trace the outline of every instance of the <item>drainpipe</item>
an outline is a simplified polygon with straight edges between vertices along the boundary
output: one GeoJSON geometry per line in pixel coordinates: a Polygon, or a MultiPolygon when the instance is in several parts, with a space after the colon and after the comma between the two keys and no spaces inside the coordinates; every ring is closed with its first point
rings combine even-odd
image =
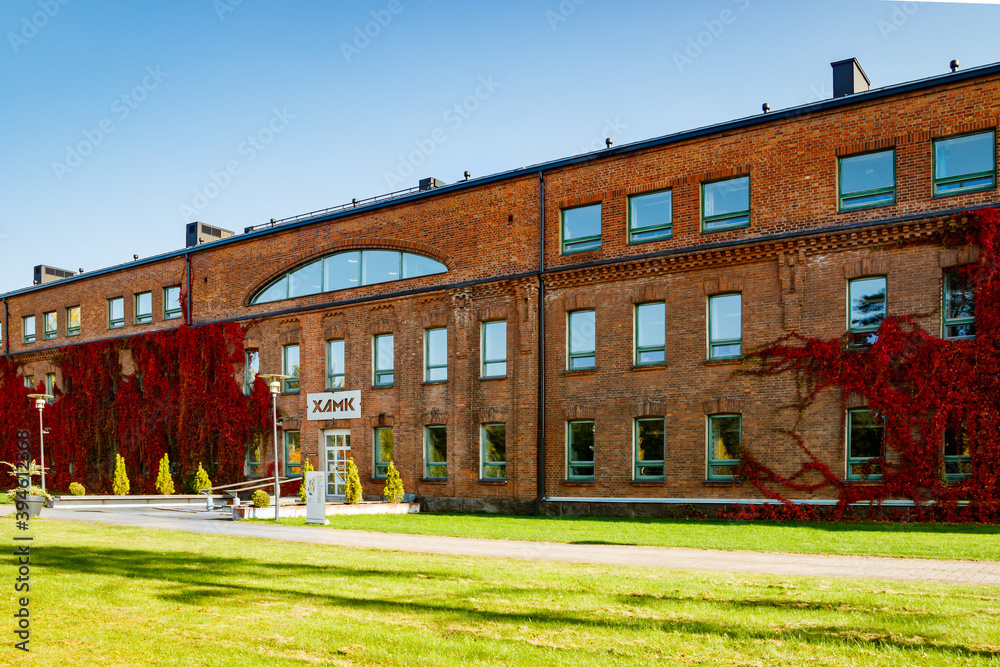
{"type": "Polygon", "coordinates": [[[3,303],[4,314],[3,325],[3,343],[4,355],[7,355],[9,351],[8,320],[8,309],[6,296],[2,298],[3,303]]]}
{"type": "Polygon", "coordinates": [[[191,269],[190,253],[185,253],[186,269],[186,302],[187,323],[188,325],[192,324],[193,318],[192,309],[192,299],[191,290],[192,286],[191,269]]]}
{"type": "Polygon", "coordinates": [[[537,451],[538,455],[537,480],[538,493],[535,504],[535,514],[540,514],[542,500],[545,496],[546,490],[545,480],[546,472],[546,412],[545,408],[546,392],[545,357],[545,289],[543,275],[544,268],[545,210],[545,184],[543,172],[539,171],[538,175],[539,183],[539,258],[538,281],[538,324],[537,328],[538,344],[538,415],[537,419],[538,431],[537,451]]]}

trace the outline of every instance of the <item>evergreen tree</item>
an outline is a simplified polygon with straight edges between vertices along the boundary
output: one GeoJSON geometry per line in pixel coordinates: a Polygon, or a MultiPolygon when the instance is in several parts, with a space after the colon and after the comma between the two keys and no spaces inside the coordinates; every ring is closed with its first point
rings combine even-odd
{"type": "Polygon", "coordinates": [[[165,452],[160,461],[155,487],[159,494],[166,495],[171,495],[175,493],[175,487],[170,472],[170,466],[168,456],[165,452]]]}
{"type": "Polygon", "coordinates": [[[387,503],[397,503],[401,502],[404,495],[404,488],[398,471],[394,466],[393,462],[390,460],[386,477],[386,481],[384,489],[384,497],[387,503]]]}
{"type": "Polygon", "coordinates": [[[194,484],[196,492],[200,489],[207,489],[212,487],[212,483],[207,473],[203,468],[201,463],[199,462],[198,470],[196,472],[194,480],[194,484]]]}
{"type": "Polygon", "coordinates": [[[358,469],[352,458],[349,458],[347,464],[347,472],[345,498],[345,504],[357,504],[361,502],[362,498],[362,489],[358,469]]]}
{"type": "Polygon", "coordinates": [[[124,459],[120,454],[116,454],[116,464],[113,483],[113,495],[128,495],[130,490],[130,482],[128,478],[124,459]]]}

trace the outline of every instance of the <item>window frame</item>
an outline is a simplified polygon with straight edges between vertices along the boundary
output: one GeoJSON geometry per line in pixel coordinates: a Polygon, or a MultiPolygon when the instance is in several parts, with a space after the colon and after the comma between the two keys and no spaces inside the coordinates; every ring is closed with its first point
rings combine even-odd
{"type": "Polygon", "coordinates": [[[259,436],[249,443],[246,453],[245,460],[244,476],[249,479],[259,478],[262,477],[263,455],[263,444],[259,436]],[[257,456],[257,460],[251,459],[251,453],[256,450],[257,456]],[[256,466],[256,474],[252,469],[256,466]]]}
{"type": "Polygon", "coordinates": [[[633,364],[636,366],[641,366],[666,365],[665,345],[666,339],[666,312],[665,301],[649,301],[651,302],[636,303],[633,310],[634,352],[633,364]],[[640,324],[639,319],[640,309],[647,306],[653,306],[655,305],[661,306],[663,310],[664,331],[663,332],[664,345],[656,346],[639,346],[639,338],[640,324]],[[658,351],[663,353],[663,359],[658,361],[641,361],[641,355],[645,353],[657,352],[658,351]]]}
{"type": "Polygon", "coordinates": [[[56,387],[56,375],[53,371],[45,374],[45,393],[53,398],[46,399],[46,403],[51,405],[55,401],[55,396],[54,392],[56,387]]]}
{"type": "Polygon", "coordinates": [[[888,300],[888,274],[875,274],[873,275],[859,276],[852,278],[847,281],[847,320],[848,330],[850,334],[857,335],[869,334],[866,338],[867,345],[874,342],[872,334],[876,333],[882,324],[889,317],[888,300]],[[871,279],[880,278],[884,281],[885,288],[884,307],[884,312],[882,320],[875,326],[870,325],[858,327],[854,326],[852,313],[853,313],[852,285],[857,282],[871,279]]]}
{"type": "Polygon", "coordinates": [[[138,325],[152,323],[153,319],[152,291],[146,291],[145,292],[135,293],[134,296],[134,323],[138,325]],[[148,295],[149,301],[149,308],[148,312],[140,312],[140,298],[148,295]]]}
{"type": "Polygon", "coordinates": [[[646,416],[633,419],[633,481],[665,481],[665,476],[666,433],[665,424],[665,417],[659,416],[646,416]],[[639,446],[640,442],[639,438],[640,422],[659,422],[663,435],[663,460],[648,460],[639,458],[639,446]],[[657,467],[658,465],[661,469],[661,475],[645,475],[640,473],[640,469],[644,467],[657,467]]]}
{"type": "Polygon", "coordinates": [[[448,334],[447,327],[432,327],[424,330],[424,383],[438,383],[447,382],[448,378],[448,334]],[[431,334],[439,332],[443,336],[444,346],[444,364],[431,364],[430,361],[431,334]],[[431,375],[433,371],[442,370],[444,371],[444,377],[431,379],[431,375]]]}
{"type": "Polygon", "coordinates": [[[742,358],[743,306],[742,291],[736,291],[734,292],[727,292],[709,295],[707,302],[707,328],[708,350],[708,359],[712,361],[721,360],[733,360],[742,358]],[[739,309],[740,313],[740,337],[735,339],[723,339],[715,340],[712,336],[712,300],[718,298],[730,296],[739,296],[740,305],[739,309]],[[739,345],[739,354],[731,355],[715,355],[715,349],[732,345],[739,345]]]}
{"type": "Polygon", "coordinates": [[[283,432],[284,454],[284,477],[303,477],[303,458],[301,444],[301,432],[298,430],[288,430],[283,432]],[[294,436],[297,441],[299,453],[299,462],[293,466],[289,460],[289,447],[294,436]],[[298,468],[298,473],[293,473],[292,468],[298,468]]]}
{"type": "Polygon", "coordinates": [[[567,370],[573,371],[586,370],[592,370],[596,369],[596,344],[597,340],[596,323],[596,309],[581,309],[568,312],[566,320],[566,351],[567,357],[566,366],[567,370]],[[579,315],[586,313],[592,313],[594,317],[593,349],[580,351],[574,351],[572,332],[574,315],[579,315]],[[588,366],[575,366],[575,359],[586,359],[593,358],[593,362],[588,366]]]}
{"type": "Polygon", "coordinates": [[[628,197],[627,206],[627,220],[628,244],[633,245],[663,240],[672,238],[673,224],[673,205],[672,188],[634,194],[628,197]],[[634,215],[633,202],[642,198],[660,196],[668,193],[670,197],[670,211],[669,220],[665,223],[649,225],[642,227],[633,227],[634,215]],[[655,234],[649,238],[635,238],[640,234],[655,234]]]}
{"type": "Polygon", "coordinates": [[[80,335],[82,330],[82,311],[80,305],[65,308],[66,337],[80,335]],[[75,327],[71,327],[71,322],[72,320],[71,313],[74,309],[78,311],[78,317],[79,325],[75,327]]]}
{"type": "Polygon", "coordinates": [[[447,437],[447,426],[442,424],[433,424],[424,426],[424,479],[443,480],[447,479],[448,448],[447,437]],[[444,434],[444,461],[436,462],[431,462],[430,458],[431,430],[441,430],[444,434]],[[444,475],[432,474],[431,468],[444,468],[444,475]]]}
{"type": "Polygon", "coordinates": [[[122,295],[117,297],[112,297],[107,299],[107,321],[108,329],[115,329],[124,328],[125,324],[124,297],[122,295]],[[113,306],[115,302],[120,302],[122,314],[121,318],[113,318],[113,306]]]}
{"type": "Polygon", "coordinates": [[[566,481],[587,482],[595,481],[596,467],[596,426],[595,420],[566,420],[566,471],[566,481]],[[573,426],[579,424],[590,424],[593,453],[593,458],[589,461],[572,459],[574,441],[573,436],[573,426]],[[591,468],[592,472],[588,474],[579,474],[574,472],[574,468],[591,468]]]}
{"type": "Polygon", "coordinates": [[[599,202],[569,207],[560,209],[560,244],[561,254],[565,255],[596,251],[602,249],[603,225],[603,202],[599,202]],[[565,233],[566,229],[566,212],[578,210],[593,207],[598,208],[599,214],[599,223],[600,231],[598,234],[578,238],[567,241],[565,233]],[[596,239],[596,246],[591,247],[585,244],[593,244],[596,239]],[[577,248],[568,246],[580,246],[585,245],[586,247],[577,248]]]}
{"type": "Polygon", "coordinates": [[[58,337],[58,320],[57,311],[50,311],[46,312],[43,312],[42,316],[43,324],[43,340],[49,340],[54,339],[58,337]],[[50,315],[54,318],[54,324],[50,330],[48,324],[49,324],[48,319],[50,315]]]}
{"type": "Polygon", "coordinates": [[[752,197],[752,187],[750,174],[743,175],[705,181],[700,184],[700,194],[701,234],[710,233],[750,227],[751,223],[752,197]],[[705,198],[706,186],[729,181],[733,181],[746,178],[747,184],[747,208],[743,210],[707,216],[705,212],[705,198]],[[745,222],[739,222],[713,227],[707,227],[706,224],[731,220],[741,220],[745,217],[745,222]]]}
{"type": "MultiPolygon", "coordinates": [[[[942,283],[942,338],[953,340],[970,340],[976,338],[975,329],[975,316],[969,317],[953,318],[949,318],[949,287],[952,280],[961,276],[956,266],[943,272],[942,283]],[[972,335],[954,336],[948,335],[949,327],[962,326],[971,325],[973,331],[972,335]]],[[[974,308],[974,297],[973,299],[973,310],[974,308]]]]}
{"type": "Polygon", "coordinates": [[[326,388],[329,390],[341,390],[346,389],[346,341],[342,338],[337,339],[331,339],[326,341],[326,388]],[[334,347],[340,347],[340,364],[343,372],[338,373],[332,373],[334,366],[333,361],[334,347]],[[340,383],[336,383],[339,377],[340,383]]]}
{"type": "Polygon", "coordinates": [[[282,346],[282,366],[283,374],[290,376],[283,379],[282,388],[282,393],[300,393],[301,389],[301,351],[299,343],[293,343],[282,346]],[[288,352],[292,347],[296,348],[298,360],[299,375],[293,375],[290,370],[288,363],[288,352]]]}
{"type": "Polygon", "coordinates": [[[962,133],[934,139],[931,146],[932,162],[931,166],[932,186],[932,198],[944,197],[996,189],[997,185],[997,146],[996,129],[991,129],[984,131],[975,131],[962,133]],[[936,170],[938,158],[937,151],[938,145],[948,141],[981,134],[987,134],[992,135],[991,145],[993,149],[992,153],[993,165],[992,171],[973,172],[969,174],[938,179],[936,175],[936,170]],[[966,187],[944,192],[939,192],[939,186],[969,180],[985,178],[988,174],[992,181],[985,185],[966,187]]]}
{"type": "Polygon", "coordinates": [[[721,475],[717,474],[713,474],[713,468],[727,466],[739,466],[742,458],[728,459],[716,459],[712,458],[712,454],[713,424],[716,419],[735,417],[739,420],[739,447],[742,451],[742,413],[719,413],[717,414],[707,415],[706,427],[707,439],[707,457],[706,480],[712,482],[718,481],[725,482],[730,482],[735,480],[735,474],[721,475]]]}
{"type": "Polygon", "coordinates": [[[181,290],[180,286],[168,286],[163,288],[163,319],[166,320],[182,318],[183,310],[181,299],[181,290]],[[175,309],[168,308],[170,301],[169,291],[176,290],[178,307],[175,309]]]}
{"type": "Polygon", "coordinates": [[[971,470],[972,464],[971,447],[969,450],[971,454],[965,455],[961,454],[951,455],[947,455],[948,431],[960,431],[967,440],[969,434],[964,426],[956,428],[946,428],[942,435],[943,440],[942,447],[942,458],[944,478],[948,482],[958,482],[970,478],[972,474],[971,470]],[[964,463],[969,472],[948,473],[948,468],[949,464],[955,465],[961,470],[964,463]]]}
{"type": "Polygon", "coordinates": [[[852,456],[853,448],[853,432],[851,415],[855,413],[870,412],[874,415],[875,423],[879,424],[880,417],[877,412],[866,406],[865,408],[851,408],[846,411],[846,460],[846,473],[845,480],[850,481],[877,481],[882,479],[882,472],[880,467],[878,473],[870,473],[866,475],[853,474],[852,469],[854,465],[863,465],[874,459],[885,459],[885,447],[884,438],[885,428],[884,421],[878,428],[881,432],[880,454],[876,456],[852,456]]]}
{"type": "Polygon", "coordinates": [[[373,430],[373,467],[372,469],[373,479],[386,479],[388,470],[389,463],[394,461],[394,438],[393,427],[375,427],[373,430]],[[390,439],[389,445],[392,450],[388,459],[383,462],[379,462],[379,453],[384,453],[384,449],[380,445],[380,440],[379,435],[383,432],[388,432],[390,439]],[[384,470],[380,473],[380,469],[384,470]]]}
{"type": "Polygon", "coordinates": [[[256,378],[259,373],[260,353],[258,349],[244,349],[244,376],[243,387],[244,395],[250,395],[253,391],[253,386],[256,378]],[[251,357],[255,357],[256,361],[256,371],[253,371],[253,378],[250,377],[253,364],[250,361],[251,357]]]}
{"type": "Polygon", "coordinates": [[[21,329],[22,335],[22,344],[30,344],[36,342],[37,338],[37,323],[35,314],[22,316],[22,325],[21,329]],[[31,323],[31,334],[27,333],[28,325],[29,320],[31,323]]]}
{"type": "Polygon", "coordinates": [[[507,375],[507,319],[498,319],[494,320],[483,321],[481,325],[481,378],[486,379],[505,378],[507,375]],[[487,358],[487,339],[488,335],[487,331],[491,325],[501,324],[503,324],[503,342],[504,358],[487,358]],[[503,374],[489,374],[489,366],[503,363],[503,374]]]}
{"type": "Polygon", "coordinates": [[[897,156],[895,147],[875,150],[838,157],[837,178],[838,210],[841,213],[897,204],[897,156]],[[879,154],[882,153],[892,153],[892,186],[879,188],[848,193],[843,193],[843,169],[845,160],[879,154]],[[891,193],[891,199],[887,201],[880,201],[853,205],[845,204],[845,200],[876,196],[891,193]]]}
{"type": "Polygon", "coordinates": [[[392,387],[394,384],[394,333],[373,334],[372,341],[372,351],[373,387],[392,387]],[[379,359],[380,341],[388,338],[392,354],[392,366],[385,368],[379,367],[379,359]],[[388,382],[383,378],[389,376],[388,382]]]}
{"type": "Polygon", "coordinates": [[[508,460],[507,453],[506,422],[488,422],[480,424],[480,479],[483,481],[506,481],[508,460]],[[504,452],[504,456],[503,461],[486,461],[487,441],[487,428],[496,426],[503,426],[504,452]],[[487,466],[492,467],[502,467],[503,476],[487,476],[487,466]]]}

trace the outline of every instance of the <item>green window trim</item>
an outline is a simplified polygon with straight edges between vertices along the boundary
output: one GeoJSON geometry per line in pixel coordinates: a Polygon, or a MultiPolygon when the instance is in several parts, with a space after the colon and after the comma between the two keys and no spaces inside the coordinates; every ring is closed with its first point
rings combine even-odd
{"type": "Polygon", "coordinates": [[[81,317],[80,306],[67,307],[65,316],[66,322],[66,336],[75,336],[81,334],[81,317]]]}
{"type": "Polygon", "coordinates": [[[25,387],[26,387],[32,390],[36,389],[33,384],[33,375],[23,375],[25,387]]]}
{"type": "Polygon", "coordinates": [[[886,275],[876,275],[853,278],[848,281],[847,304],[848,330],[853,336],[852,346],[863,346],[873,344],[877,338],[876,333],[888,315],[888,281],[886,275]],[[881,280],[881,292],[866,292],[862,290],[865,283],[874,283],[881,280]],[[855,287],[859,297],[855,297],[855,287]],[[879,313],[878,304],[882,305],[879,313]],[[856,309],[855,301],[859,301],[856,309]],[[868,314],[867,309],[873,311],[868,314]]]}
{"type": "Polygon", "coordinates": [[[394,381],[394,339],[393,334],[378,334],[373,337],[373,386],[378,387],[389,387],[393,385],[394,381]]]}
{"type": "Polygon", "coordinates": [[[108,329],[123,328],[125,324],[124,307],[124,297],[115,297],[107,300],[108,308],[108,329]],[[121,312],[115,312],[117,310],[121,312]]]}
{"type": "Polygon", "coordinates": [[[973,132],[935,139],[932,144],[932,174],[933,180],[932,197],[942,197],[981,191],[997,188],[996,142],[995,129],[984,132],[973,132]],[[950,141],[957,140],[980,135],[990,135],[991,156],[993,165],[992,170],[983,170],[939,178],[937,174],[938,160],[938,147],[943,146],[950,141]]]}
{"type": "Polygon", "coordinates": [[[424,353],[425,363],[424,382],[445,382],[447,378],[447,329],[441,326],[440,328],[425,329],[425,340],[424,353]]]}
{"type": "Polygon", "coordinates": [[[598,203],[564,209],[560,213],[560,224],[561,251],[563,255],[599,250],[602,244],[602,204],[598,203]],[[572,216],[586,212],[593,213],[593,209],[597,209],[597,233],[570,238],[567,237],[567,215],[572,216]]]}
{"type": "Polygon", "coordinates": [[[707,481],[733,481],[735,474],[735,469],[740,463],[739,455],[742,445],[742,416],[738,414],[719,414],[708,416],[708,429],[707,481]],[[737,442],[727,444],[724,440],[724,435],[732,433],[732,419],[736,419],[737,442]],[[713,446],[718,440],[721,445],[721,453],[729,454],[729,457],[713,456],[713,450],[719,449],[713,446]],[[719,472],[728,468],[729,473],[719,472]]]}
{"type": "Polygon", "coordinates": [[[709,360],[729,360],[742,358],[742,292],[731,292],[722,294],[710,295],[708,303],[708,332],[709,360]],[[738,321],[740,337],[716,337],[712,334],[715,328],[715,320],[717,316],[712,315],[718,303],[720,308],[724,300],[727,304],[733,297],[738,297],[739,301],[738,311],[739,315],[738,321]]]}
{"type": "Polygon", "coordinates": [[[967,432],[964,427],[946,429],[944,434],[943,459],[945,480],[951,482],[964,480],[972,476],[972,459],[967,432]]]}
{"type": "Polygon", "coordinates": [[[250,478],[258,478],[262,476],[261,469],[262,464],[261,457],[261,453],[262,449],[260,440],[258,439],[251,442],[247,449],[245,460],[245,477],[250,478]]]}
{"type": "Polygon", "coordinates": [[[595,422],[591,420],[584,420],[580,421],[567,421],[566,437],[567,441],[567,480],[572,481],[593,481],[595,476],[595,422]]]}
{"type": "Polygon", "coordinates": [[[385,479],[387,475],[389,463],[393,460],[393,428],[389,427],[373,429],[374,464],[373,469],[373,477],[376,479],[385,479]]]}
{"type": "Polygon", "coordinates": [[[300,365],[300,349],[298,344],[291,344],[283,347],[283,374],[289,376],[283,380],[283,393],[300,393],[300,387],[301,374],[300,365]]]}
{"type": "Polygon", "coordinates": [[[36,323],[34,315],[22,316],[22,342],[26,344],[29,343],[34,343],[36,340],[36,323]]]}
{"type": "Polygon", "coordinates": [[[284,477],[298,477],[302,476],[302,459],[300,431],[284,431],[284,460],[285,464],[284,477]]]}
{"type": "MultiPolygon", "coordinates": [[[[959,298],[953,294],[967,292],[971,294],[971,287],[968,283],[968,278],[953,270],[945,272],[943,277],[942,306],[942,337],[952,339],[970,339],[975,337],[975,315],[953,316],[949,315],[953,310],[953,300],[959,298]]],[[[970,304],[971,308],[974,314],[974,304],[970,304]]]]}
{"type": "Polygon", "coordinates": [[[183,315],[180,300],[180,286],[172,286],[163,288],[163,306],[164,310],[163,317],[164,320],[180,318],[183,315]],[[171,307],[171,304],[176,304],[176,307],[171,307]]]}
{"type": "Polygon", "coordinates": [[[424,475],[426,479],[447,479],[447,428],[443,425],[430,425],[425,427],[424,440],[424,458],[425,464],[424,475]]]}
{"type": "Polygon", "coordinates": [[[750,176],[740,176],[701,183],[701,233],[708,233],[750,227],[750,176]],[[747,193],[747,207],[743,209],[736,209],[717,214],[706,215],[706,188],[719,184],[746,179],[747,193]]]}
{"type": "Polygon", "coordinates": [[[346,388],[345,345],[344,339],[335,339],[327,341],[327,353],[326,357],[327,365],[327,374],[326,387],[329,389],[342,389],[346,388]]]}
{"type": "Polygon", "coordinates": [[[45,340],[55,339],[58,335],[58,324],[56,311],[51,311],[43,313],[43,334],[45,340]]]}
{"type": "Polygon", "coordinates": [[[153,319],[152,310],[152,292],[144,292],[134,294],[134,320],[136,324],[146,324],[151,323],[153,319]]]}
{"type": "Polygon", "coordinates": [[[506,469],[506,423],[483,423],[480,431],[481,439],[481,460],[480,475],[483,480],[507,480],[506,469]]]}
{"type": "Polygon", "coordinates": [[[668,239],[672,237],[672,189],[654,192],[638,194],[629,197],[628,218],[629,244],[636,244],[668,239]],[[641,220],[646,215],[641,213],[644,204],[651,207],[660,206],[666,208],[666,215],[651,223],[642,224],[641,220]]]}
{"type": "Polygon", "coordinates": [[[591,309],[568,312],[567,323],[568,344],[567,349],[567,370],[591,370],[596,368],[596,312],[591,309]],[[587,328],[588,320],[593,322],[593,331],[589,332],[589,340],[585,340],[588,336],[587,328]],[[578,327],[579,336],[574,336],[574,325],[578,327]],[[583,339],[578,341],[577,337],[583,339]]]}
{"type": "Polygon", "coordinates": [[[882,478],[881,467],[876,463],[870,462],[884,458],[884,425],[875,411],[865,408],[847,410],[847,479],[851,481],[859,481],[878,480],[882,478]],[[879,433],[879,455],[857,455],[855,451],[855,442],[860,440],[870,431],[879,433]],[[869,414],[873,416],[871,425],[867,423],[869,414]],[[870,472],[865,472],[866,466],[870,472]]]}
{"type": "Polygon", "coordinates": [[[46,403],[50,405],[55,401],[54,394],[56,387],[56,373],[47,373],[45,376],[45,393],[53,397],[46,400],[46,403]]]}
{"type": "Polygon", "coordinates": [[[895,149],[872,151],[838,158],[838,212],[845,212],[896,204],[896,158],[895,149]],[[848,192],[844,192],[844,170],[845,162],[849,162],[857,158],[862,159],[881,155],[887,153],[891,154],[892,178],[892,185],[848,192]]]}
{"type": "Polygon", "coordinates": [[[506,320],[495,320],[483,322],[481,331],[482,349],[482,359],[481,378],[499,378],[506,377],[507,371],[507,349],[506,320]],[[490,348],[503,352],[503,356],[490,357],[490,348]]]}
{"type": "Polygon", "coordinates": [[[634,311],[635,348],[634,361],[635,366],[661,365],[666,363],[665,352],[665,302],[649,302],[636,305],[634,311]],[[657,340],[642,346],[644,326],[643,320],[647,317],[652,319],[653,325],[662,320],[663,327],[655,333],[663,339],[657,340]]]}
{"type": "Polygon", "coordinates": [[[633,479],[637,481],[663,481],[665,477],[665,417],[645,417],[635,419],[633,426],[634,448],[634,462],[633,479]],[[648,453],[659,454],[658,458],[649,459],[643,455],[648,453]]]}
{"type": "Polygon", "coordinates": [[[244,352],[245,363],[244,364],[244,394],[249,395],[252,393],[254,384],[259,370],[259,351],[255,349],[249,349],[244,352]]]}

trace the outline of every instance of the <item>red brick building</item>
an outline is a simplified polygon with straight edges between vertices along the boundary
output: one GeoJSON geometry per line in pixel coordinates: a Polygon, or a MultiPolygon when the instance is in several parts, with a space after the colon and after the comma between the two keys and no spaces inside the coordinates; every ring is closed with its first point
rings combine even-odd
{"type": "MultiPolygon", "coordinates": [[[[920,325],[943,336],[973,335],[967,287],[949,278],[949,268],[975,260],[976,248],[943,250],[930,239],[971,209],[998,205],[996,132],[1000,111],[1000,64],[868,91],[854,60],[836,64],[834,99],[466,181],[308,214],[195,247],[3,294],[3,352],[22,364],[24,375],[61,385],[60,369],[50,363],[59,347],[180,326],[179,294],[186,294],[191,325],[233,320],[249,326],[246,345],[259,372],[296,374],[278,399],[287,464],[305,455],[321,470],[346,446],[359,466],[366,494],[377,494],[390,455],[409,490],[431,507],[528,512],[535,508],[612,513],[681,503],[760,500],[759,492],[730,478],[742,446],[781,472],[799,468],[800,452],[774,431],[791,419],[774,411],[796,398],[792,379],[733,377],[744,352],[791,332],[826,338],[874,329],[885,315],[916,314],[920,325]],[[355,411],[309,415],[335,404],[355,411]]],[[[878,428],[861,398],[845,409],[832,393],[813,405],[802,434],[827,465],[852,479],[877,446],[878,428]]],[[[947,450],[942,475],[960,476],[969,464],[964,452],[947,450]]],[[[248,474],[269,461],[269,445],[248,454],[248,474]]]]}

